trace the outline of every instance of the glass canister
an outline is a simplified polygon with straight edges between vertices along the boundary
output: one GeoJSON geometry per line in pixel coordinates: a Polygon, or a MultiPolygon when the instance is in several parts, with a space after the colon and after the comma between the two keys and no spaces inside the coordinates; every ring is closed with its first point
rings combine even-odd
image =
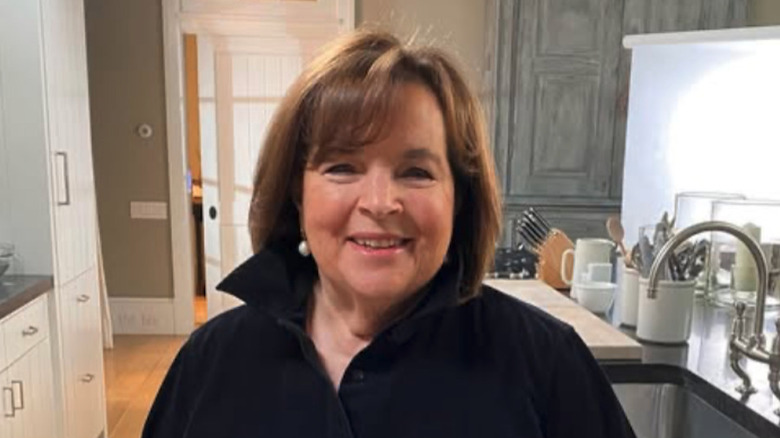
{"type": "MultiPolygon", "coordinates": [[[[708,192],[688,191],[675,194],[675,229],[679,230],[695,224],[711,220],[712,214],[713,203],[717,201],[739,200],[746,199],[745,195],[736,193],[718,192],[708,192]]],[[[710,270],[709,263],[709,256],[705,260],[705,266],[701,273],[696,280],[696,296],[709,296],[710,292],[707,274],[710,270]]],[[[705,233],[696,237],[696,240],[711,240],[711,233],[705,233]]]]}
{"type": "MultiPolygon", "coordinates": [[[[747,247],[732,236],[724,233],[712,233],[712,242],[710,256],[711,261],[708,273],[708,286],[711,292],[711,301],[721,305],[732,305],[736,301],[743,301],[749,306],[754,306],[756,301],[757,281],[756,265],[747,247]]],[[[772,266],[778,264],[777,257],[772,256],[780,245],[780,201],[774,200],[723,200],[713,202],[712,213],[712,220],[728,222],[741,227],[761,245],[770,264],[770,287],[776,287],[780,266],[772,266]]],[[[770,290],[766,302],[767,309],[780,309],[780,302],[774,291],[770,290]]]]}
{"type": "Polygon", "coordinates": [[[675,195],[675,228],[681,229],[697,223],[708,221],[711,219],[713,202],[718,201],[737,200],[746,199],[745,195],[735,193],[715,192],[680,192],[675,195]]]}
{"type": "Polygon", "coordinates": [[[17,257],[15,253],[15,248],[13,244],[0,242],[0,277],[6,274],[8,275],[16,273],[15,270],[17,257]]]}

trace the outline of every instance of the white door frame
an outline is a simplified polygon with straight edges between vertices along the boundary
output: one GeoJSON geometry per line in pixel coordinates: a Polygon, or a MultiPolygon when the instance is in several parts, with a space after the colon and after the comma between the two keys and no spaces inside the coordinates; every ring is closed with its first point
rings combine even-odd
{"type": "MultiPolygon", "coordinates": [[[[184,92],[183,33],[221,35],[267,36],[272,37],[319,35],[324,30],[336,29],[340,33],[354,29],[354,0],[318,0],[336,11],[335,16],[325,16],[321,10],[307,15],[296,10],[295,2],[281,2],[270,0],[261,0],[248,4],[244,1],[236,1],[233,6],[223,0],[210,2],[206,0],[162,0],[163,41],[169,188],[169,212],[171,232],[173,283],[173,325],[175,334],[188,334],[194,329],[194,250],[191,239],[192,214],[186,184],[187,154],[184,117],[185,111],[184,92]],[[230,9],[230,15],[221,14],[214,4],[230,9]]],[[[312,6],[301,1],[301,8],[312,6]]]]}

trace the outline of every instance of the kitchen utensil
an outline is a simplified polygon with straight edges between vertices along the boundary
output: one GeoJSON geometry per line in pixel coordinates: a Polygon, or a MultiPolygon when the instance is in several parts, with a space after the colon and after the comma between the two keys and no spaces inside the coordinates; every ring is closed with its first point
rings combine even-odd
{"type": "MultiPolygon", "coordinates": [[[[672,227],[674,226],[675,219],[669,219],[668,213],[664,212],[659,222],[653,225],[648,225],[640,227],[639,232],[639,239],[638,243],[641,261],[641,266],[638,266],[641,275],[645,278],[649,275],[649,271],[659,251],[664,245],[673,235],[672,227]]],[[[668,261],[662,268],[662,273],[660,278],[664,279],[681,280],[683,268],[682,265],[677,258],[676,254],[670,254],[668,261]]]]}
{"type": "Polygon", "coordinates": [[[610,237],[618,246],[618,249],[623,256],[624,261],[628,265],[632,262],[624,243],[625,233],[624,229],[620,221],[620,217],[615,215],[608,218],[606,224],[607,230],[610,237]]]}
{"type": "Polygon", "coordinates": [[[641,275],[645,278],[649,276],[650,268],[654,259],[654,257],[652,245],[647,236],[640,232],[640,236],[638,244],[640,257],[641,261],[641,275]]]}
{"type": "Polygon", "coordinates": [[[590,263],[610,263],[611,255],[614,245],[613,241],[597,238],[585,238],[583,239],[577,239],[574,249],[567,249],[561,256],[561,279],[568,285],[572,286],[571,295],[573,298],[577,298],[577,289],[583,274],[590,263]],[[567,274],[567,260],[570,254],[573,258],[573,268],[571,278],[567,274]]]}
{"type": "Polygon", "coordinates": [[[617,284],[608,282],[592,282],[577,284],[577,300],[582,306],[594,313],[602,314],[607,312],[613,304],[614,296],[617,284]]]}
{"type": "Polygon", "coordinates": [[[636,336],[639,340],[665,344],[676,344],[686,342],[690,335],[693,315],[695,288],[695,281],[680,282],[664,280],[658,282],[657,294],[655,300],[647,297],[648,279],[642,277],[639,281],[639,301],[636,336]]]}
{"type": "Polygon", "coordinates": [[[642,262],[641,253],[640,248],[638,243],[632,247],[630,255],[632,267],[640,272],[643,269],[641,268],[642,262]]]}
{"type": "MultiPolygon", "coordinates": [[[[537,270],[538,278],[554,288],[559,289],[567,288],[567,284],[561,279],[561,254],[568,249],[573,248],[573,244],[566,234],[560,230],[552,227],[548,221],[532,208],[530,208],[523,212],[516,224],[515,229],[524,247],[535,253],[538,257],[537,270]]],[[[570,276],[570,270],[565,273],[570,276]]]]}

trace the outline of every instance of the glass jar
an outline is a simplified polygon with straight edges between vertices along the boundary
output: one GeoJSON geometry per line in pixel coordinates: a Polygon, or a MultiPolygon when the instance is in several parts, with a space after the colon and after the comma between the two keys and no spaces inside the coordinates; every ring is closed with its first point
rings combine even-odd
{"type": "MultiPolygon", "coordinates": [[[[738,200],[746,199],[745,195],[736,193],[718,192],[680,192],[675,195],[675,229],[679,230],[695,224],[711,220],[712,214],[713,203],[717,201],[738,200]]],[[[696,279],[696,285],[695,290],[696,296],[709,296],[711,293],[708,282],[707,275],[710,270],[709,263],[709,256],[705,260],[705,266],[701,273],[696,279]]],[[[711,240],[711,233],[703,233],[697,237],[696,240],[711,240]]]]}
{"type": "Polygon", "coordinates": [[[675,229],[682,229],[694,224],[711,220],[713,202],[718,201],[736,200],[747,199],[744,195],[735,193],[715,192],[680,192],[675,195],[675,229]]]}
{"type": "MultiPolygon", "coordinates": [[[[735,301],[743,301],[749,306],[755,306],[758,279],[755,262],[746,246],[730,235],[723,233],[712,233],[712,241],[710,257],[711,261],[708,274],[708,288],[711,292],[710,297],[714,303],[722,305],[733,305],[735,301]]],[[[779,263],[778,258],[772,256],[780,244],[780,201],[772,200],[723,200],[713,202],[712,213],[712,220],[727,222],[741,227],[761,245],[769,263],[770,286],[775,287],[779,266],[771,266],[779,263]]],[[[780,309],[780,300],[770,289],[766,302],[767,309],[780,309]]]]}
{"type": "Polygon", "coordinates": [[[15,248],[13,244],[7,243],[0,243],[0,278],[4,275],[13,273],[14,264],[15,256],[15,248]]]}

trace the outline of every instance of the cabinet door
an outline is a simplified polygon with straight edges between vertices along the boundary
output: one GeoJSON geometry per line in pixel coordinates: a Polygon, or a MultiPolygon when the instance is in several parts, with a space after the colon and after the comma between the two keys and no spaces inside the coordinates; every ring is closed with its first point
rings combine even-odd
{"type": "Polygon", "coordinates": [[[617,89],[616,75],[621,42],[622,0],[575,0],[569,1],[525,0],[521,2],[502,2],[499,45],[499,81],[497,94],[498,112],[496,122],[497,161],[508,197],[560,197],[608,198],[612,171],[613,136],[617,89]]]}
{"type": "Polygon", "coordinates": [[[54,400],[52,364],[49,339],[47,338],[27,353],[20,359],[9,367],[5,373],[5,379],[1,378],[3,389],[4,415],[12,415],[6,418],[8,430],[6,436],[14,438],[31,438],[50,437],[54,436],[54,400]]]}
{"type": "Polygon", "coordinates": [[[104,428],[105,416],[102,351],[102,341],[100,323],[99,302],[96,269],[91,269],[62,288],[62,328],[66,407],[66,426],[68,438],[86,438],[98,436],[104,428]]]}
{"type": "Polygon", "coordinates": [[[56,265],[55,281],[60,285],[66,283],[96,264],[96,216],[94,202],[94,182],[92,164],[88,92],[83,0],[41,0],[42,29],[43,33],[43,60],[46,73],[44,86],[47,112],[49,152],[51,159],[51,174],[53,193],[55,227],[56,265]]]}

